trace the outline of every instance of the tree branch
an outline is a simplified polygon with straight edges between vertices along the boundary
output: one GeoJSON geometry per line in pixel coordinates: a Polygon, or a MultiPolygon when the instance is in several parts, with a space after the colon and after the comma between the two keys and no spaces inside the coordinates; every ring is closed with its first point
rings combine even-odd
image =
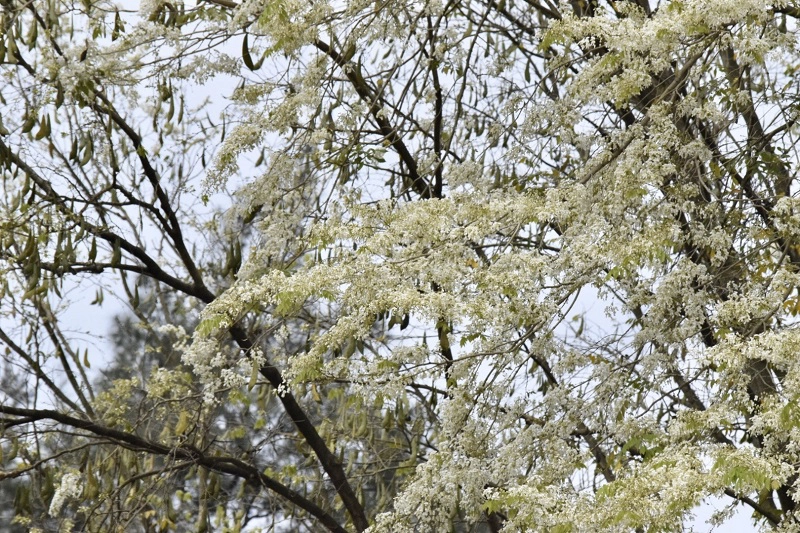
{"type": "Polygon", "coordinates": [[[191,446],[182,446],[172,447],[126,432],[115,429],[52,410],[27,409],[0,405],[0,413],[8,415],[22,417],[31,422],[35,421],[50,420],[74,428],[83,430],[97,436],[112,440],[128,448],[157,455],[169,456],[189,461],[214,471],[235,476],[257,486],[261,486],[275,493],[315,517],[330,531],[337,533],[346,533],[333,516],[302,495],[263,473],[257,468],[238,459],[225,456],[207,456],[200,450],[191,446]]]}
{"type": "Polygon", "coordinates": [[[423,199],[429,199],[433,197],[430,185],[419,175],[416,161],[405,144],[397,131],[383,114],[384,110],[383,103],[380,97],[373,95],[371,90],[359,68],[349,60],[323,41],[316,39],[313,44],[318,49],[330,57],[342,70],[362,100],[369,105],[369,112],[378,125],[380,131],[384,138],[394,149],[408,170],[410,183],[415,192],[423,199]]]}

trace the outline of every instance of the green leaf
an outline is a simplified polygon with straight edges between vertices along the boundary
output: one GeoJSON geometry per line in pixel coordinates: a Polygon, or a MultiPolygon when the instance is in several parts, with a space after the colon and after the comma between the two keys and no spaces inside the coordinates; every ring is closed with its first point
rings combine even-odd
{"type": "Polygon", "coordinates": [[[36,123],[36,119],[34,113],[27,113],[21,129],[21,133],[27,133],[31,131],[36,123]]]}
{"type": "Polygon", "coordinates": [[[199,323],[195,331],[198,335],[203,336],[207,336],[214,332],[218,330],[221,324],[225,321],[225,317],[221,315],[216,315],[211,317],[206,318],[199,323]]]}
{"type": "Polygon", "coordinates": [[[115,239],[112,248],[111,265],[115,267],[121,265],[121,243],[119,239],[115,239]]]}
{"type": "Polygon", "coordinates": [[[259,369],[259,365],[253,362],[250,378],[248,385],[248,391],[252,391],[256,384],[260,373],[259,369]]]}
{"type": "Polygon", "coordinates": [[[49,115],[43,115],[40,121],[40,127],[34,137],[35,140],[40,140],[50,135],[51,129],[50,124],[50,120],[49,115]]]}
{"type": "Polygon", "coordinates": [[[97,247],[96,238],[92,237],[90,248],[88,255],[88,258],[89,262],[93,262],[96,260],[97,252],[97,247]]]}
{"type": "Polygon", "coordinates": [[[248,34],[245,34],[242,43],[242,58],[245,65],[248,69],[252,71],[256,70],[255,66],[250,55],[248,43],[248,34]]]}
{"type": "Polygon", "coordinates": [[[118,10],[115,12],[114,25],[111,36],[112,41],[116,41],[120,36],[125,31],[124,24],[121,18],[118,10]]]}

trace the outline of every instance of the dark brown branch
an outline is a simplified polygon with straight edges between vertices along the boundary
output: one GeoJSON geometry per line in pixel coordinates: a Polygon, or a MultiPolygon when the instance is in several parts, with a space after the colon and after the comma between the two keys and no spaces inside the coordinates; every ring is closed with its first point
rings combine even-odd
{"type": "Polygon", "coordinates": [[[103,102],[104,107],[93,103],[92,107],[99,113],[107,115],[125,134],[132,142],[140,161],[144,173],[154,190],[160,206],[170,224],[163,228],[171,238],[174,246],[198,292],[213,296],[205,284],[199,270],[185,244],[180,224],[166,192],[161,185],[160,177],[148,158],[143,146],[141,136],[118,114],[109,100],[99,92],[95,92],[96,96],[103,102]]]}
{"type": "Polygon", "coordinates": [[[727,488],[723,492],[730,497],[736,500],[746,504],[766,518],[773,526],[777,526],[780,523],[781,519],[780,511],[774,508],[771,509],[746,496],[740,495],[731,489],[727,488]]]}
{"type": "Polygon", "coordinates": [[[385,112],[382,99],[374,95],[358,66],[323,41],[316,39],[313,44],[318,49],[330,57],[342,70],[362,100],[369,105],[369,112],[378,125],[380,131],[384,138],[395,151],[406,166],[411,187],[423,199],[429,199],[433,196],[430,185],[419,175],[416,161],[396,129],[383,114],[385,112]]]}
{"type": "MultiPolygon", "coordinates": [[[[298,430],[315,453],[325,471],[328,475],[358,531],[363,531],[369,527],[369,522],[362,506],[348,480],[342,464],[337,457],[330,449],[293,395],[287,391],[278,394],[278,398],[298,430]]],[[[288,385],[277,367],[268,364],[260,367],[260,372],[270,383],[275,390],[286,391],[288,385]]],[[[247,351],[251,350],[254,346],[242,328],[235,326],[230,329],[231,335],[242,350],[247,351]]]]}
{"type": "Polygon", "coordinates": [[[786,7],[774,8],[775,13],[781,14],[789,16],[793,18],[800,18],[800,7],[788,6],[784,6],[786,7]]]}
{"type": "MultiPolygon", "coordinates": [[[[42,177],[7,146],[0,137],[0,149],[10,158],[13,163],[30,176],[32,181],[42,190],[46,199],[51,202],[67,216],[79,218],[81,224],[87,231],[120,248],[141,261],[145,268],[142,273],[172,288],[206,303],[211,302],[217,297],[204,286],[185,282],[166,273],[144,251],[112,232],[96,227],[75,213],[66,206],[47,180],[42,177]]],[[[287,392],[279,396],[282,404],[300,432],[314,451],[351,517],[358,531],[362,531],[370,526],[363,508],[349,482],[342,466],[338,459],[328,447],[293,395],[287,392]]],[[[260,371],[276,389],[286,384],[279,370],[275,366],[265,365],[260,371]]],[[[234,327],[229,331],[241,349],[248,351],[254,347],[242,328],[234,327]]]]}
{"type": "Polygon", "coordinates": [[[51,202],[63,214],[69,218],[74,219],[83,229],[107,242],[113,246],[119,246],[121,250],[126,252],[143,263],[148,276],[174,289],[189,295],[197,297],[206,302],[212,301],[214,296],[207,291],[198,291],[195,285],[181,280],[167,273],[145,251],[113,232],[93,224],[67,206],[48,181],[10,149],[0,137],[0,150],[11,162],[22,170],[43,193],[43,198],[51,202]]]}
{"type": "MultiPolygon", "coordinates": [[[[606,454],[593,434],[589,429],[582,421],[578,421],[574,434],[579,435],[587,444],[592,455],[595,459],[598,468],[607,482],[613,482],[616,477],[608,461],[606,454]]],[[[531,354],[531,357],[543,372],[547,380],[554,386],[559,386],[558,380],[547,362],[542,358],[531,354]]]]}
{"type": "Polygon", "coordinates": [[[277,494],[289,502],[299,507],[318,519],[320,523],[330,531],[338,533],[346,533],[345,529],[326,511],[297,492],[261,472],[258,468],[235,458],[224,456],[209,456],[193,446],[170,447],[155,441],[151,441],[132,433],[122,431],[68,415],[54,410],[43,410],[19,408],[0,405],[0,413],[24,418],[30,421],[38,421],[49,420],[111,440],[127,448],[157,455],[163,455],[193,462],[210,470],[235,476],[257,486],[261,486],[277,494]]]}
{"type": "Polygon", "coordinates": [[[62,401],[76,412],[80,412],[79,406],[66,396],[62,390],[49,378],[35,359],[34,359],[9,337],[1,327],[0,329],[0,340],[27,363],[34,372],[37,378],[45,383],[50,390],[62,401]]]}
{"type": "Polygon", "coordinates": [[[202,0],[207,3],[212,4],[231,9],[234,9],[238,7],[238,4],[229,0],[202,0]]]}
{"type": "Polygon", "coordinates": [[[433,145],[434,151],[437,157],[437,162],[434,174],[434,183],[433,196],[436,198],[442,198],[443,186],[443,180],[442,141],[443,115],[443,94],[438,72],[439,66],[439,60],[435,57],[436,43],[436,32],[431,20],[430,14],[427,16],[428,30],[428,36],[430,47],[430,52],[429,63],[433,82],[435,97],[434,107],[433,138],[433,145]]]}
{"type": "MultiPolygon", "coordinates": [[[[63,347],[58,334],[54,325],[52,314],[48,309],[45,309],[42,302],[36,300],[35,304],[40,315],[44,318],[43,325],[48,335],[53,346],[54,350],[71,385],[86,413],[91,417],[94,415],[91,403],[89,402],[76,378],[75,373],[67,357],[67,350],[63,347]]],[[[84,382],[88,383],[85,372],[81,372],[84,382]]]]}

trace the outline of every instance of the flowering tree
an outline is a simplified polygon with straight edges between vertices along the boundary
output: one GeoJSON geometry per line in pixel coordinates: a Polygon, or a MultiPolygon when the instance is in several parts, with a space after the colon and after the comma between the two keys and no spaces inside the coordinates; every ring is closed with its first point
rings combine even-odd
{"type": "Polygon", "coordinates": [[[795,182],[800,56],[796,8],[790,1],[435,1],[408,2],[259,0],[147,1],[130,13],[110,1],[2,0],[0,147],[4,194],[0,200],[0,340],[5,346],[0,398],[3,480],[16,480],[15,522],[25,528],[101,531],[239,530],[422,531],[676,531],[705,497],[720,496],[749,509],[763,527],[795,532],[800,449],[800,329],[800,190],[795,182]],[[128,361],[102,369],[109,346],[75,332],[76,309],[88,293],[99,307],[112,298],[128,307],[127,334],[115,336],[128,361]]]}

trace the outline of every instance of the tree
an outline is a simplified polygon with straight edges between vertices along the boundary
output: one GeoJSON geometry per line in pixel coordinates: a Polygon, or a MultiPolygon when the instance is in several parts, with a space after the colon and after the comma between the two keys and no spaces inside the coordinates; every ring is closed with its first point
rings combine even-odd
{"type": "Polygon", "coordinates": [[[3,167],[0,339],[6,346],[2,382],[3,480],[29,479],[16,489],[16,523],[29,528],[144,531],[248,529],[359,531],[676,531],[705,497],[717,495],[750,508],[757,523],[783,531],[796,530],[800,411],[797,394],[800,231],[797,174],[798,9],[786,1],[522,1],[322,2],[205,0],[196,5],[150,0],[131,13],[108,1],[2,0],[0,163],[3,167]],[[89,361],[113,361],[109,348],[69,328],[75,307],[87,293],[106,309],[111,295],[136,318],[119,319],[116,363],[98,373],[89,361]],[[605,316],[587,309],[590,300],[605,308],[605,316]]]}

